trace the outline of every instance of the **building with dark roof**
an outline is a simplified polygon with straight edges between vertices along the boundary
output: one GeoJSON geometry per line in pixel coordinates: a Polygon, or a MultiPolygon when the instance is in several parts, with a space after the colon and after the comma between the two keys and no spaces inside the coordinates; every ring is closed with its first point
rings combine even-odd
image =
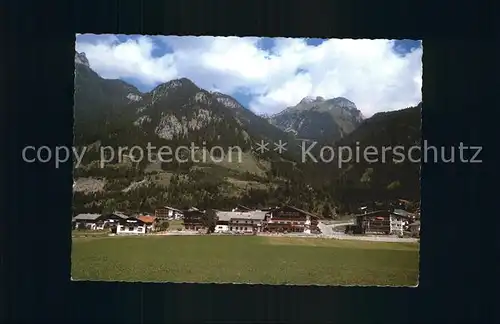
{"type": "Polygon", "coordinates": [[[322,218],[317,215],[292,206],[284,206],[282,207],[272,209],[267,213],[265,225],[263,230],[266,232],[298,232],[311,233],[318,232],[318,220],[322,218]]]}
{"type": "Polygon", "coordinates": [[[205,228],[204,220],[205,214],[204,212],[197,209],[193,210],[187,210],[183,211],[183,224],[185,229],[188,230],[194,230],[196,231],[201,230],[205,228]]]}
{"type": "Polygon", "coordinates": [[[183,215],[183,211],[179,209],[173,207],[167,206],[163,206],[161,207],[156,209],[155,212],[155,217],[159,220],[164,220],[181,219],[183,215]]]}
{"type": "Polygon", "coordinates": [[[101,214],[94,213],[92,214],[84,214],[86,213],[76,215],[72,220],[73,224],[73,229],[80,229],[101,230],[113,227],[113,223],[114,224],[121,220],[129,217],[119,212],[113,212],[115,213],[101,214]]]}
{"type": "Polygon", "coordinates": [[[348,228],[357,234],[384,234],[388,235],[390,234],[403,235],[404,227],[411,219],[411,214],[403,210],[379,210],[358,215],[355,215],[355,225],[348,228]]]}

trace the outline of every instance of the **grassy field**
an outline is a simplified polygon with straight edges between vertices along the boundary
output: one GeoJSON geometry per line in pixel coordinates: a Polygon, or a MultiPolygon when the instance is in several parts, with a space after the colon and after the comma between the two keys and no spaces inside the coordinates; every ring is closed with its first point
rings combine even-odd
{"type": "Polygon", "coordinates": [[[109,230],[73,230],[72,232],[72,236],[73,238],[90,237],[102,237],[107,236],[111,233],[110,232],[109,230]]]}
{"type": "Polygon", "coordinates": [[[73,239],[72,256],[72,278],[78,280],[145,281],[244,283],[319,285],[384,285],[413,286],[417,284],[419,263],[419,245],[412,243],[392,243],[305,238],[245,236],[145,236],[141,237],[85,237],[73,239]]]}

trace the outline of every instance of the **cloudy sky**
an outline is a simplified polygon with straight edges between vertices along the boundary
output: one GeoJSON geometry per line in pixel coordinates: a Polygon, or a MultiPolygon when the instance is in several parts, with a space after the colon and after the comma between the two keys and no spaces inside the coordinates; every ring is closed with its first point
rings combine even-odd
{"type": "Polygon", "coordinates": [[[144,93],[159,84],[179,77],[188,77],[200,87],[212,91],[218,91],[231,95],[247,108],[257,113],[273,114],[296,104],[305,96],[345,97],[354,102],[367,118],[376,112],[399,109],[414,105],[421,101],[422,71],[422,42],[408,40],[394,41],[390,40],[310,39],[239,37],[201,37],[106,35],[79,34],[76,38],[76,51],[85,52],[92,68],[104,78],[121,79],[134,85],[144,93]]]}

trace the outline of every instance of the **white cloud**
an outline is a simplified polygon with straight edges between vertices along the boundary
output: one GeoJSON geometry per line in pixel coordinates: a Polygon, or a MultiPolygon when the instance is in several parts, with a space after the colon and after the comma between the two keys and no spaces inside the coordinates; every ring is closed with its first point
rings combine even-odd
{"type": "Polygon", "coordinates": [[[120,43],[114,35],[105,35],[92,42],[78,41],[76,47],[79,52],[85,52],[92,68],[104,78],[134,78],[151,87],[159,83],[180,77],[188,77],[199,86],[208,90],[216,90],[229,94],[241,91],[253,97],[248,107],[258,113],[275,113],[285,108],[296,104],[307,95],[329,98],[343,96],[353,101],[367,117],[377,112],[398,109],[417,104],[421,99],[422,73],[422,46],[403,56],[396,53],[391,40],[359,40],[337,39],[327,40],[318,46],[309,46],[304,39],[276,38],[272,49],[263,50],[259,38],[217,37],[181,37],[143,36],[120,43]],[[159,45],[169,47],[172,52],[155,58],[151,53],[159,45]]]}

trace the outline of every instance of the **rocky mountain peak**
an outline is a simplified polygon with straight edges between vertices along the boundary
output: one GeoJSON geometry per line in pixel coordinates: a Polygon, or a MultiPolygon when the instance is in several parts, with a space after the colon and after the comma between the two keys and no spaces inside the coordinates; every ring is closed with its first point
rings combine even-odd
{"type": "Polygon", "coordinates": [[[178,78],[180,79],[175,79],[159,85],[151,91],[151,93],[155,101],[161,97],[168,96],[168,94],[174,91],[180,90],[187,91],[195,93],[200,90],[192,81],[186,78],[178,78]]]}
{"type": "Polygon", "coordinates": [[[84,65],[88,67],[90,67],[89,62],[84,52],[80,53],[79,53],[75,51],[75,62],[76,64],[80,64],[84,65]]]}
{"type": "Polygon", "coordinates": [[[353,102],[343,97],[332,98],[326,100],[322,97],[315,97],[309,96],[302,99],[299,104],[293,107],[289,107],[269,119],[272,124],[285,131],[295,133],[298,137],[302,138],[318,140],[323,139],[336,140],[351,132],[359,126],[363,119],[361,113],[353,102]]]}
{"type": "Polygon", "coordinates": [[[167,82],[161,84],[156,87],[153,91],[160,89],[174,89],[187,86],[192,86],[196,87],[196,85],[190,80],[186,78],[181,78],[177,79],[174,79],[167,82]]]}
{"type": "Polygon", "coordinates": [[[177,81],[181,83],[182,86],[190,86],[198,88],[194,82],[187,78],[183,77],[176,80],[172,80],[174,81],[177,81]]]}
{"type": "Polygon", "coordinates": [[[241,109],[245,109],[238,101],[230,96],[227,95],[219,92],[211,92],[211,93],[218,102],[228,108],[232,109],[236,109],[240,108],[241,109]]]}
{"type": "Polygon", "coordinates": [[[328,100],[333,104],[340,107],[345,108],[357,109],[355,103],[346,98],[342,97],[338,97],[328,100]]]}
{"type": "Polygon", "coordinates": [[[351,114],[351,117],[359,123],[363,121],[365,118],[362,113],[357,107],[354,102],[353,102],[346,98],[342,97],[337,97],[327,101],[328,102],[332,104],[332,106],[341,108],[351,114]]]}
{"type": "Polygon", "coordinates": [[[326,100],[322,97],[320,96],[312,97],[314,96],[306,96],[301,100],[299,104],[309,104],[311,103],[322,102],[326,100]]]}

